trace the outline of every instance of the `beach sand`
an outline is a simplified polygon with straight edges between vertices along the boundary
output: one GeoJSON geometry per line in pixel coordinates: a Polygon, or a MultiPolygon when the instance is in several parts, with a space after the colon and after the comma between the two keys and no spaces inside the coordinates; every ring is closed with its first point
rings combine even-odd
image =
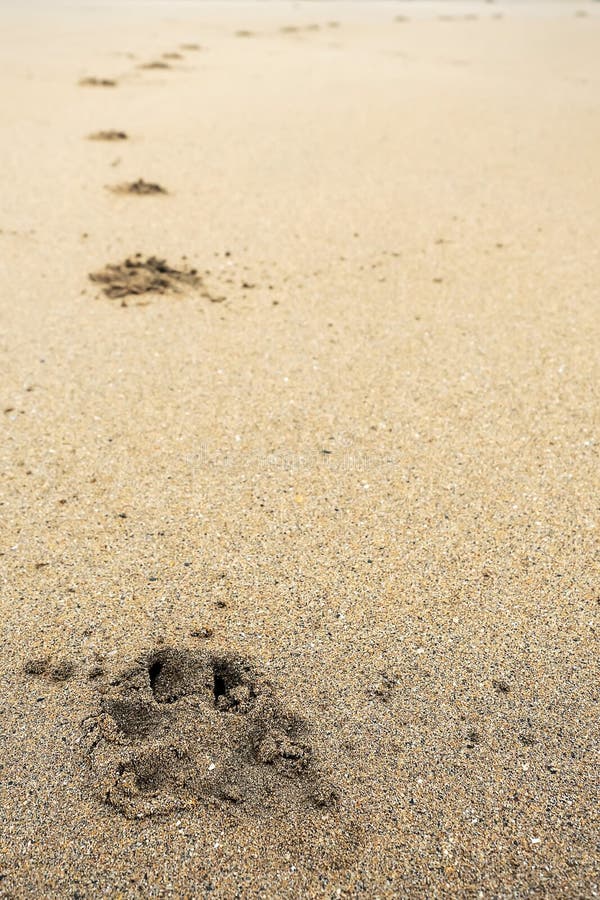
{"type": "Polygon", "coordinates": [[[0,897],[594,897],[598,891],[598,434],[600,234],[600,3],[570,4],[147,4],[13,8],[3,13],[0,238],[0,470],[0,897]]]}

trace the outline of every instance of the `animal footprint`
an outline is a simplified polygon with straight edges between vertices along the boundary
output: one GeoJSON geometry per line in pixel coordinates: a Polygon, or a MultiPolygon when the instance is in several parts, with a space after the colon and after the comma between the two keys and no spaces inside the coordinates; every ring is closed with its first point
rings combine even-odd
{"type": "Polygon", "coordinates": [[[166,189],[157,183],[145,181],[141,178],[134,181],[117,185],[110,188],[113,192],[125,194],[131,194],[139,196],[144,196],[156,194],[167,194],[166,189]]]}
{"type": "Polygon", "coordinates": [[[138,68],[148,70],[158,70],[156,69],[164,70],[172,68],[167,62],[161,60],[153,61],[139,65],[138,68]]]}
{"type": "Polygon", "coordinates": [[[128,136],[126,132],[118,130],[112,129],[110,130],[103,130],[93,133],[88,136],[88,140],[101,141],[111,141],[109,142],[127,140],[128,136]]]}
{"type": "Polygon", "coordinates": [[[277,699],[272,684],[241,656],[231,653],[160,648],[144,655],[133,668],[114,680],[101,698],[99,713],[84,721],[84,744],[96,793],[105,801],[128,818],[140,818],[194,808],[208,803],[241,804],[243,808],[263,812],[275,807],[293,808],[334,806],[337,793],[321,773],[310,739],[310,729],[304,720],[285,709],[277,699]]]}
{"type": "Polygon", "coordinates": [[[55,681],[65,681],[71,678],[75,671],[75,667],[72,661],[67,658],[63,658],[54,660],[49,657],[34,657],[26,661],[24,668],[24,673],[30,676],[40,676],[48,678],[55,681]]]}
{"type": "Polygon", "coordinates": [[[117,84],[116,80],[107,78],[89,77],[84,77],[79,80],[79,86],[90,87],[115,87],[117,84]]]}

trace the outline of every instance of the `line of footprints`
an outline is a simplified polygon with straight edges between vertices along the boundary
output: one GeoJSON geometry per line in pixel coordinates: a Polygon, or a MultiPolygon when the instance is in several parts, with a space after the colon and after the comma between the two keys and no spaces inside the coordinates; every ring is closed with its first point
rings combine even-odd
{"type": "MultiPolygon", "coordinates": [[[[233,652],[159,647],[148,650],[132,662],[123,661],[109,672],[99,657],[84,675],[95,687],[97,702],[95,711],[83,720],[77,744],[86,760],[93,795],[127,818],[138,819],[214,805],[224,805],[260,815],[279,809],[295,815],[307,810],[336,811],[339,795],[314,747],[314,732],[306,720],[283,704],[272,682],[249,660],[233,652]]],[[[210,294],[197,270],[187,267],[175,268],[159,258],[136,255],[89,275],[107,297],[125,300],[136,295],[193,289],[214,302],[224,299],[210,294]]],[[[28,659],[23,670],[27,676],[58,686],[82,675],[71,660],[46,657],[28,659]]],[[[139,196],[168,193],[162,186],[141,180],[116,186],[113,190],[139,196]]],[[[94,141],[121,142],[128,140],[126,131],[108,130],[88,135],[94,141]]],[[[113,88],[118,83],[110,78],[83,78],[81,86],[113,88]]],[[[162,69],[171,67],[167,60],[181,59],[181,53],[167,53],[161,61],[144,64],[143,68],[162,69]]],[[[181,50],[200,51],[198,44],[182,44],[181,50]]],[[[202,637],[212,638],[210,628],[202,637]]]]}
{"type": "MultiPolygon", "coordinates": [[[[139,252],[118,263],[107,264],[104,268],[89,275],[90,281],[101,286],[102,293],[110,299],[121,299],[121,306],[127,307],[130,298],[148,294],[177,293],[185,289],[191,289],[212,302],[221,302],[226,298],[209,291],[199,270],[188,267],[184,257],[180,268],[170,265],[163,259],[156,256],[143,257],[139,252]]],[[[139,197],[168,195],[168,191],[158,183],[139,178],[133,181],[121,183],[107,187],[111,192],[139,197]]],[[[95,132],[87,136],[90,141],[117,143],[126,142],[130,137],[125,130],[109,129],[95,132]]],[[[183,52],[165,52],[161,59],[141,64],[138,68],[146,70],[167,70],[172,68],[172,61],[184,59],[183,52]]],[[[80,78],[79,85],[83,87],[104,88],[116,88],[120,82],[114,78],[94,77],[80,78]]],[[[201,45],[194,43],[183,43],[179,49],[184,52],[201,51],[201,45]]],[[[139,300],[137,305],[147,305],[139,300]]]]}

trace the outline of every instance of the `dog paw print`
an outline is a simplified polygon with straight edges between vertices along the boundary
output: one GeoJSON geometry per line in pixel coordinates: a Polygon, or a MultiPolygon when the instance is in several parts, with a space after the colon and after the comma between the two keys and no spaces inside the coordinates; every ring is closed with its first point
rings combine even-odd
{"type": "Polygon", "coordinates": [[[244,658],[232,653],[159,648],[144,655],[137,664],[112,681],[100,699],[100,711],[85,721],[83,742],[95,790],[102,799],[128,818],[141,818],[194,808],[208,803],[233,804],[263,812],[275,806],[331,807],[337,802],[336,790],[323,776],[310,740],[310,728],[304,720],[282,707],[271,683],[244,658]]]}

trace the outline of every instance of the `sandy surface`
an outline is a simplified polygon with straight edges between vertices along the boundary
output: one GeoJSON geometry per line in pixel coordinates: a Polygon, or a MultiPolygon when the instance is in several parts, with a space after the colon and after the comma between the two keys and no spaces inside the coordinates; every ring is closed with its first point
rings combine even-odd
{"type": "Polygon", "coordinates": [[[0,273],[1,428],[0,897],[332,897],[597,897],[598,801],[598,434],[600,234],[600,3],[558,6],[364,4],[125,4],[6,9],[2,38],[0,273]],[[108,297],[87,277],[138,253],[195,275],[176,282],[180,292],[108,297]],[[140,179],[165,188],[154,196],[107,190],[140,179]],[[127,141],[87,140],[88,134],[123,129],[127,141]],[[117,81],[114,87],[79,86],[90,77],[117,81]],[[167,55],[169,68],[140,68],[167,55]]]}

